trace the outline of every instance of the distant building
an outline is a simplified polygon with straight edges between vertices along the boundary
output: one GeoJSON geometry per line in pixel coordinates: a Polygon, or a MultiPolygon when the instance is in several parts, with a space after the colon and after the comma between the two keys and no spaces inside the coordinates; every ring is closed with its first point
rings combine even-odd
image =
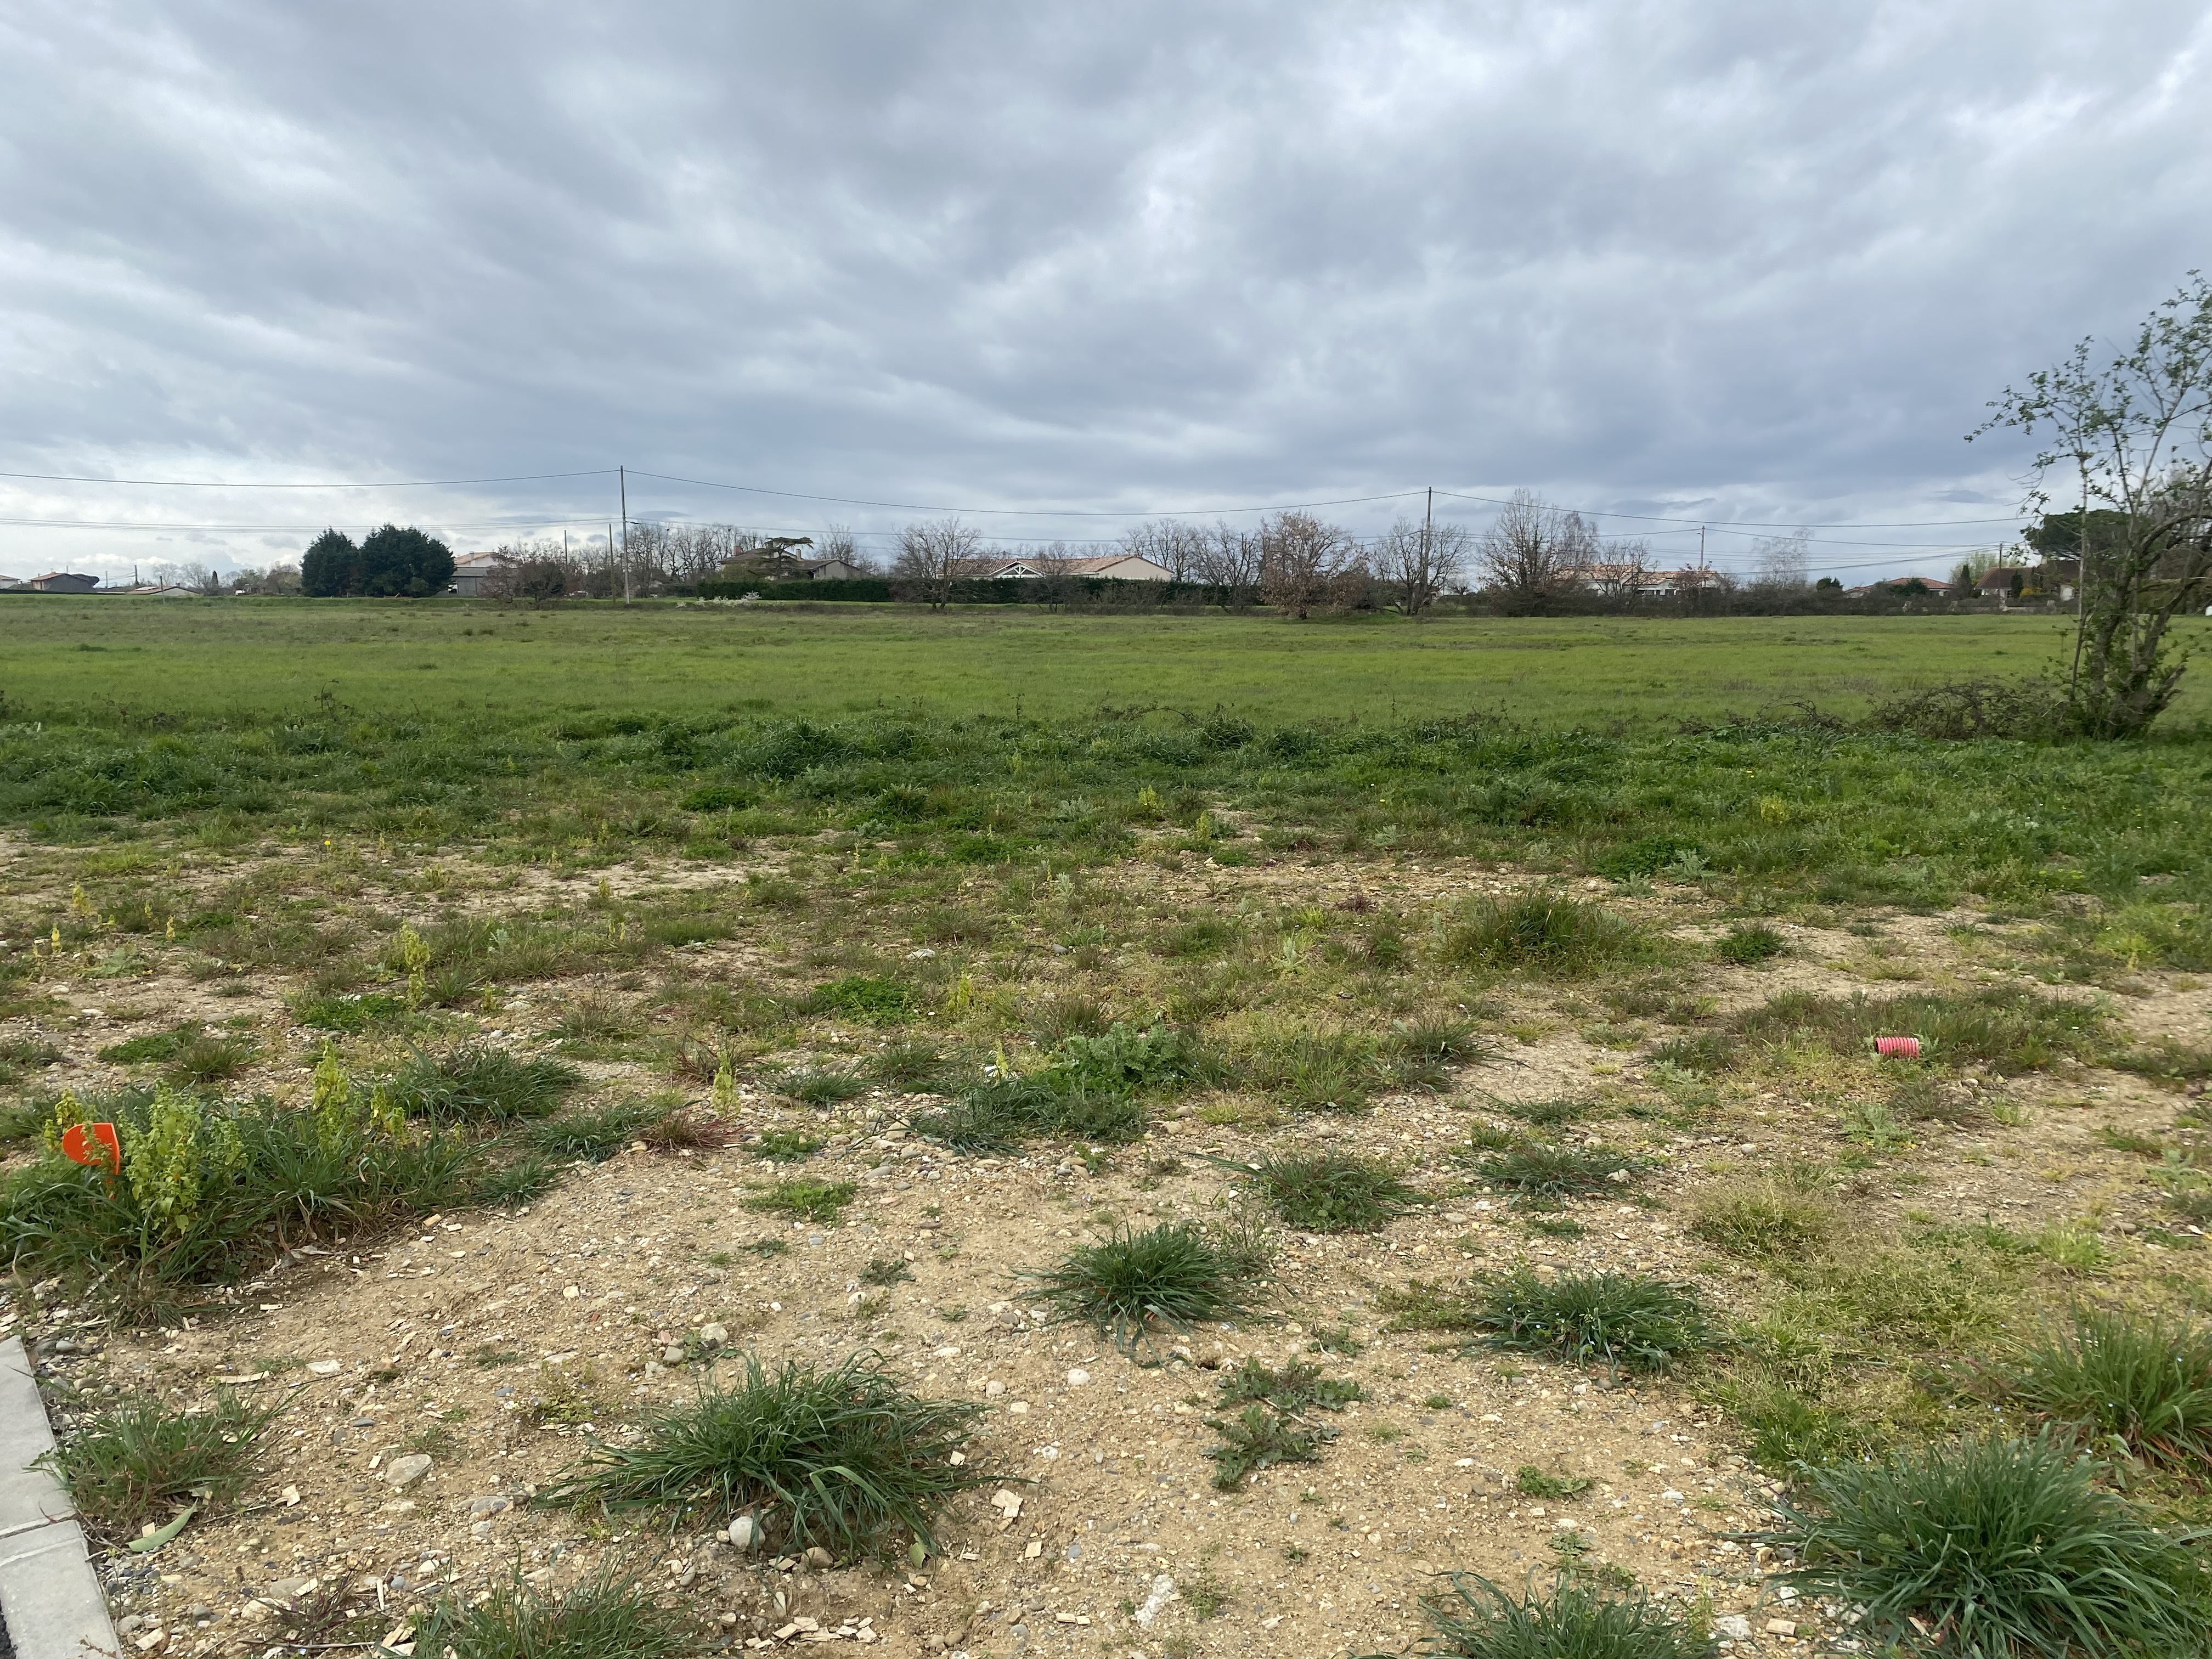
{"type": "Polygon", "coordinates": [[[1097,556],[1051,560],[1017,558],[985,569],[982,574],[992,579],[1024,579],[1057,575],[1071,575],[1121,580],[1168,581],[1174,580],[1173,572],[1147,557],[1133,553],[1097,556]]]}
{"type": "Polygon", "coordinates": [[[477,552],[456,557],[450,592],[465,597],[473,597],[481,594],[485,580],[495,574],[502,562],[498,552],[477,552]]]}
{"type": "Polygon", "coordinates": [[[1596,592],[1620,597],[1672,598],[1684,592],[1720,586],[1719,574],[1709,568],[1690,568],[1671,570],[1653,570],[1634,563],[1600,563],[1569,568],[1561,573],[1566,581],[1596,592]]]}
{"type": "Polygon", "coordinates": [[[1976,584],[1977,592],[1983,597],[2010,597],[2021,593],[2024,589],[2037,586],[2037,572],[2028,568],[2000,565],[1992,567],[1978,578],[1976,584]]]}
{"type": "Polygon", "coordinates": [[[99,588],[101,580],[98,576],[80,573],[51,572],[30,578],[27,586],[39,592],[62,593],[89,593],[99,588]]]}
{"type": "Polygon", "coordinates": [[[816,561],[801,561],[796,563],[784,579],[823,580],[860,579],[870,574],[862,568],[842,557],[833,556],[816,561]]]}

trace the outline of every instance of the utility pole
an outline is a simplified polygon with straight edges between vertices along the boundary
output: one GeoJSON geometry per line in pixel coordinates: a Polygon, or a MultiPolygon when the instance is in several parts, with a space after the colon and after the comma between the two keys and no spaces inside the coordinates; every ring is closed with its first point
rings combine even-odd
{"type": "Polygon", "coordinates": [[[623,571],[624,601],[626,605],[633,602],[634,592],[633,573],[627,550],[628,518],[626,499],[626,465],[618,465],[618,484],[621,494],[621,507],[623,524],[622,551],[623,571]]]}

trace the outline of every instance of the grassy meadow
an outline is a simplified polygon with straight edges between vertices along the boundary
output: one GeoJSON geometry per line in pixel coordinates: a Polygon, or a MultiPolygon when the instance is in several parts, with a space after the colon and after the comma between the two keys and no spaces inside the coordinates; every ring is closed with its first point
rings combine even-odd
{"type": "Polygon", "coordinates": [[[689,1651],[872,1610],[899,1650],[988,1650],[1024,1607],[1081,1613],[1068,1651],[1360,1650],[1433,1632],[1452,1653],[1710,1657],[1731,1629],[1933,1651],[2179,1653],[2212,1622],[2212,1584],[2189,1548],[2212,1513],[2212,757],[2202,685],[2148,742],[1943,740],[1881,727],[1870,713],[1928,684],[2050,669],[2064,643],[2050,618],[1402,623],[708,607],[60,601],[0,605],[0,1241],[15,1273],[1,1316],[65,1385],[58,1468],[104,1538],[189,1524],[193,1553],[109,1581],[148,1620],[199,1605],[204,1653],[376,1636],[399,1614],[358,1594],[443,1565],[398,1605],[456,1651],[689,1651]],[[229,1563],[262,1558],[277,1485],[345,1534],[292,1553],[331,1589],[228,1628],[229,1563]],[[434,1457],[446,1490],[513,1492],[511,1512],[396,1503],[356,1467],[365,1454],[434,1457]],[[331,1353],[289,1413],[326,1413],[331,1455],[245,1392],[331,1353]],[[115,1124],[118,1179],[63,1157],[64,1130],[115,1124]],[[1088,1456],[1030,1463],[991,1438],[1039,1420],[1088,1456]],[[1080,1518],[1126,1513],[1152,1553],[1118,1549],[1080,1518]],[[1184,1589],[1147,1636],[1134,1610],[1166,1571],[1184,1589]],[[809,1488],[794,1470],[861,1468],[850,1491],[809,1488]]]}

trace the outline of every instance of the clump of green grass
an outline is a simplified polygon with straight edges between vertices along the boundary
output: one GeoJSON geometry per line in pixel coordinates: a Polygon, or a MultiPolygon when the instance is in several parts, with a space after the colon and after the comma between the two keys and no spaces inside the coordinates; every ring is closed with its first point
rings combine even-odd
{"type": "Polygon", "coordinates": [[[1649,1056],[1654,1066],[1672,1066],[1680,1073],[1703,1076],[1727,1068],[1735,1059],[1735,1045],[1726,1034],[1715,1030],[1702,1030],[1684,1035],[1656,1046],[1649,1056]]]}
{"type": "Polygon", "coordinates": [[[217,1389],[211,1409],[191,1415],[152,1395],[127,1395],[93,1413],[57,1446],[37,1461],[53,1473],[89,1529],[117,1544],[134,1535],[149,1522],[166,1522],[184,1504],[225,1504],[237,1498],[257,1477],[263,1465],[260,1437],[282,1407],[282,1401],[263,1407],[247,1404],[228,1389],[217,1389]]]}
{"type": "Polygon", "coordinates": [[[880,1081],[903,1092],[938,1092],[950,1081],[951,1066],[945,1055],[931,1043],[904,1038],[887,1045],[872,1060],[872,1071],[880,1081]]]}
{"type": "Polygon", "coordinates": [[[846,1070],[807,1070],[793,1073],[781,1085],[781,1093],[805,1103],[819,1106],[835,1105],[866,1091],[866,1080],[846,1070]]]}
{"type": "Polygon", "coordinates": [[[551,1057],[521,1058],[502,1049],[483,1045],[465,1045],[436,1055],[417,1051],[386,1085],[392,1100],[410,1116],[448,1122],[499,1122],[545,1117],[558,1109],[561,1100],[583,1079],[580,1072],[551,1057]]]}
{"type": "Polygon", "coordinates": [[[859,1275],[862,1282],[872,1286],[885,1288],[913,1280],[913,1275],[908,1264],[903,1258],[895,1257],[872,1257],[859,1275]]]}
{"type": "Polygon", "coordinates": [[[992,1078],[967,1090],[951,1106],[919,1115],[909,1122],[915,1133],[962,1150],[1005,1152],[1040,1135],[1099,1143],[1125,1143],[1141,1136],[1147,1119],[1140,1096],[1172,1093],[1213,1074],[1213,1063],[1194,1035],[1179,1030],[1158,1026],[1142,1030],[1118,1024],[1097,1036],[1073,1035],[1064,1038],[1043,1066],[1025,1073],[992,1078]]]}
{"type": "Polygon", "coordinates": [[[1538,890],[1502,901],[1483,897],[1470,902],[1443,939],[1443,957],[1454,965],[1508,969],[1561,978],[1585,976],[1608,968],[1654,960],[1659,953],[1657,942],[1640,927],[1604,908],[1557,893],[1538,890]]]}
{"type": "Polygon", "coordinates": [[[1787,948],[1787,941],[1778,930],[1764,922],[1739,923],[1728,929],[1714,945],[1714,953],[1720,960],[1740,965],[1753,965],[1782,954],[1787,948]]]}
{"type": "Polygon", "coordinates": [[[803,1161],[822,1147],[825,1141],[820,1135],[796,1130],[777,1130],[763,1133],[750,1149],[761,1158],[781,1163],[803,1161]]]}
{"type": "Polygon", "coordinates": [[[541,1156],[527,1153],[492,1165],[481,1173],[471,1192],[472,1202],[491,1208],[507,1208],[532,1202],[559,1183],[561,1166],[541,1156]]]}
{"type": "Polygon", "coordinates": [[[1643,1164],[1632,1155],[1602,1146],[1579,1148],[1543,1144],[1522,1144],[1480,1160],[1475,1168],[1479,1180],[1541,1207],[1556,1207],[1567,1200],[1628,1190],[1643,1171],[1643,1164]]]}
{"type": "Polygon", "coordinates": [[[1418,1200],[1418,1195],[1388,1165],[1334,1152],[1299,1156],[1268,1156],[1248,1170],[1272,1212],[1287,1225],[1302,1231],[1317,1233],[1375,1232],[1418,1200]]]}
{"type": "Polygon", "coordinates": [[[603,1162],[641,1138],[648,1128],[669,1115],[666,1103],[651,1098],[615,1101],[599,1107],[573,1111],[528,1123],[521,1132],[525,1144],[543,1155],[566,1161],[603,1162]]]}
{"type": "Polygon", "coordinates": [[[1272,1042],[1243,1060],[1240,1082],[1295,1111],[1364,1112],[1389,1079],[1372,1036],[1358,1032],[1327,1033],[1301,1032],[1285,1041],[1272,1042]]]}
{"type": "Polygon", "coordinates": [[[2025,1659],[2076,1654],[2201,1654],[2212,1595],[2199,1555],[2204,1534],[2184,1529],[2160,1530],[2126,1500],[2100,1486],[2098,1465],[2059,1437],[2027,1439],[1975,1438],[1897,1451],[1879,1461],[1802,1468],[1789,1495],[1777,1503],[1779,1523],[1759,1540],[1795,1554],[1801,1564],[1783,1576],[1800,1588],[1863,1607],[1869,1635],[1911,1650],[2025,1659]]]}
{"type": "Polygon", "coordinates": [[[187,1034],[168,1060],[168,1076],[180,1083],[203,1087],[234,1078],[250,1067],[261,1056],[261,1043],[250,1035],[201,1030],[187,1034]]]}
{"type": "Polygon", "coordinates": [[[2124,1313],[2077,1310],[2067,1330],[2031,1340],[1985,1371],[1999,1396],[2083,1443],[2166,1468],[2200,1474],[2212,1471],[2212,1330],[2124,1313]]]}
{"type": "Polygon", "coordinates": [[[1516,1472],[1515,1490],[1525,1496],[1555,1500],[1571,1498],[1588,1490],[1593,1483],[1589,1478],[1553,1475],[1534,1465],[1522,1465],[1516,1472]]]}
{"type": "Polygon", "coordinates": [[[696,1650],[696,1640],[684,1614],[661,1602],[645,1589],[642,1574],[610,1566],[584,1583],[556,1595],[544,1594],[515,1575],[479,1598],[442,1597],[419,1623],[415,1635],[418,1651],[453,1654],[472,1659],[672,1659],[696,1650]]]}
{"type": "Polygon", "coordinates": [[[1711,1346],[1719,1337],[1695,1293],[1686,1288],[1631,1273],[1562,1274],[1548,1281],[1526,1267],[1454,1291],[1417,1280],[1380,1300],[1401,1328],[1477,1332],[1492,1346],[1510,1351],[1547,1353],[1571,1364],[1601,1363],[1613,1370],[1665,1371],[1679,1359],[1711,1346]]]}
{"type": "Polygon", "coordinates": [[[1860,994],[1843,998],[1800,991],[1788,992],[1735,1018],[1735,1030],[1746,1042],[1764,1046],[1818,1047],[1851,1056],[1869,1053],[1878,1035],[1912,1035],[1922,1039],[1923,1060],[1949,1066],[1979,1064],[2003,1074],[2042,1070],[2063,1060],[2085,1058],[2099,1051],[2107,1016],[2092,1004],[2040,995],[2015,987],[1993,987],[1962,994],[1911,993],[1879,1000],[1860,994]]]}
{"type": "Polygon", "coordinates": [[[1595,1583],[1589,1574],[1563,1571],[1547,1591],[1517,1595],[1476,1574],[1452,1573],[1449,1595],[1431,1595],[1421,1606],[1432,1631],[1427,1650],[1443,1659],[1712,1659],[1719,1649],[1696,1621],[1650,1600],[1645,1593],[1595,1583]]]}
{"type": "Polygon", "coordinates": [[[1754,1258],[1805,1254],[1826,1244],[1840,1228],[1842,1216],[1816,1183],[1781,1177],[1770,1177],[1729,1184],[1702,1194],[1696,1201],[1688,1231],[1730,1255],[1754,1258]]]}
{"type": "Polygon", "coordinates": [[[1077,1249],[1036,1278],[1043,1295],[1062,1318],[1091,1323],[1126,1350],[1144,1338],[1156,1322],[1182,1332],[1201,1321],[1231,1318],[1249,1310],[1251,1277],[1265,1263],[1253,1241],[1182,1222],[1164,1224],[1142,1232],[1118,1230],[1105,1242],[1077,1249]]]}
{"type": "Polygon", "coordinates": [[[781,1182],[761,1190],[746,1200],[746,1208],[819,1223],[835,1223],[857,1194],[857,1186],[852,1182],[801,1177],[781,1182]]]}
{"type": "Polygon", "coordinates": [[[1539,1128],[1555,1128],[1596,1115],[1604,1109],[1598,1102],[1560,1097],[1529,1102],[1499,1103],[1498,1109],[1539,1128]]]}
{"type": "Polygon", "coordinates": [[[1002,1479],[978,1460],[953,1463],[983,1412],[976,1403],[918,1399],[872,1362],[856,1358],[824,1369],[791,1361],[772,1374],[749,1358],[743,1382],[732,1388],[707,1387],[693,1400],[652,1417],[620,1446],[599,1445],[538,1501],[552,1504],[660,1504],[722,1518],[746,1511],[757,1516],[767,1537],[788,1551],[819,1545],[841,1556],[918,1539],[933,1547],[933,1523],[943,1505],[959,1492],[1002,1479]]]}
{"type": "Polygon", "coordinates": [[[383,994],[368,993],[357,994],[331,994],[301,997],[292,1005],[293,1017],[301,1024],[320,1030],[356,1035],[381,1026],[403,1023],[410,1015],[404,998],[383,994]]]}
{"type": "Polygon", "coordinates": [[[121,1065],[145,1064],[166,1061],[173,1058],[196,1027],[185,1026],[172,1031],[143,1034],[99,1049],[97,1057],[105,1062],[121,1065]]]}
{"type": "Polygon", "coordinates": [[[910,1018],[914,1010],[913,997],[908,988],[894,979],[864,975],[849,975],[819,986],[800,1000],[800,1012],[810,1015],[836,1014],[874,1024],[900,1024],[910,1018]]]}

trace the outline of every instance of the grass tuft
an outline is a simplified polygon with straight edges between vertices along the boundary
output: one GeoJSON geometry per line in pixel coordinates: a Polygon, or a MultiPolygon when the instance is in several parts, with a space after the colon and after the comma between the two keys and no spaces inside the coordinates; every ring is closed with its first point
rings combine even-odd
{"type": "Polygon", "coordinates": [[[2212,1331],[2106,1310],[2077,1310],[2069,1329],[2028,1343],[2005,1361],[1989,1368],[1988,1377],[2002,1397],[2081,1442],[2164,1468],[2202,1475],[2212,1470],[2212,1331]]]}
{"type": "Polygon", "coordinates": [[[1476,1169],[1479,1179],[1541,1207],[1556,1207],[1568,1199],[1625,1192],[1641,1172],[1643,1164],[1632,1155],[1603,1146],[1576,1148],[1542,1144],[1522,1144],[1480,1160],[1476,1169]]]}
{"type": "Polygon", "coordinates": [[[1800,1565],[1784,1576],[1803,1589],[1864,1607],[1869,1635],[1911,1650],[1983,1656],[1983,1659],[2051,1659],[2077,1654],[2203,1654],[2212,1589],[2198,1557],[2203,1534],[2157,1528],[2127,1501],[2099,1485],[2099,1466],[2059,1437],[1978,1438],[1898,1451],[1880,1461],[1801,1468],[1790,1495],[1777,1504],[1781,1523],[1760,1540],[1798,1556],[1800,1565]]]}
{"type": "Polygon", "coordinates": [[[185,1503],[219,1504],[233,1500],[255,1480],[263,1464],[259,1437],[283,1406],[252,1407],[228,1389],[218,1389],[211,1409],[190,1415],[149,1395],[125,1396],[93,1413],[38,1462],[50,1468],[68,1493],[77,1514],[93,1532],[118,1543],[136,1534],[145,1523],[166,1522],[185,1503]]]}
{"type": "Polygon", "coordinates": [[[1587,1575],[1563,1571],[1547,1590],[1518,1595],[1477,1575],[1455,1572],[1449,1576],[1449,1592],[1425,1599],[1422,1609],[1432,1629],[1426,1650],[1442,1659],[1714,1659],[1717,1645],[1694,1620],[1652,1601],[1641,1590],[1628,1594],[1592,1583],[1587,1575]]]}
{"type": "Polygon", "coordinates": [[[683,1614],[656,1600],[643,1586],[642,1575],[607,1566],[592,1577],[558,1595],[545,1595],[516,1576],[471,1601],[450,1596],[439,1601],[416,1627],[416,1650],[428,1654],[452,1653],[459,1659],[673,1659],[696,1650],[697,1644],[683,1614]]]}
{"type": "Polygon", "coordinates": [[[1715,954],[1720,960],[1740,965],[1753,965],[1782,954],[1788,946],[1781,932],[1763,921],[1733,925],[1714,945],[1715,954]]]}
{"type": "Polygon", "coordinates": [[[1036,1276],[1044,1296],[1063,1318],[1090,1322],[1126,1350],[1132,1348],[1157,1321],[1182,1332],[1199,1322],[1231,1317],[1249,1310],[1251,1276],[1265,1263],[1254,1240],[1205,1231],[1193,1222],[1161,1224],[1141,1233],[1119,1230],[1108,1241],[1073,1249],[1054,1267],[1036,1276]]]}
{"type": "Polygon", "coordinates": [[[771,1540],[793,1552],[817,1544],[841,1556],[905,1545],[915,1537],[933,1546],[933,1522],[944,1504],[957,1493],[1003,1478],[974,1462],[951,1462],[974,1431],[983,1408],[971,1402],[922,1400],[910,1394],[872,1361],[858,1358],[821,1369],[793,1361],[772,1374],[749,1358],[744,1382],[735,1388],[704,1388],[695,1399],[653,1417],[620,1446],[600,1445],[538,1500],[544,1504],[665,1504],[720,1517],[751,1512],[771,1540]]]}
{"type": "Polygon", "coordinates": [[[1563,1274],[1547,1282],[1525,1266],[1501,1278],[1474,1283],[1456,1291],[1417,1280],[1378,1299],[1398,1328],[1480,1333],[1493,1347],[1549,1354],[1571,1364],[1601,1363],[1612,1370],[1668,1370],[1677,1359],[1714,1345],[1718,1339],[1701,1303],[1687,1288],[1627,1273],[1563,1274]]]}
{"type": "Polygon", "coordinates": [[[758,1212],[781,1215],[818,1223],[835,1223],[857,1194],[857,1186],[852,1182],[801,1177],[783,1181],[761,1190],[746,1200],[746,1207],[758,1212]]]}
{"type": "Polygon", "coordinates": [[[1253,1179],[1273,1212],[1289,1227],[1311,1233],[1374,1232],[1419,1200],[1417,1195],[1389,1166],[1335,1152],[1304,1156],[1268,1157],[1249,1168],[1253,1179]]]}
{"type": "Polygon", "coordinates": [[[1824,1244],[1837,1233],[1842,1219],[1835,1206],[1817,1187],[1784,1178],[1767,1178],[1725,1186],[1699,1195],[1687,1231],[1694,1236],[1729,1254],[1747,1258],[1804,1254],[1824,1244]]]}
{"type": "Polygon", "coordinates": [[[1446,960],[1458,966],[1497,968],[1562,978],[1585,976],[1608,968],[1653,960],[1659,954],[1656,942],[1640,927],[1601,906],[1553,892],[1535,890],[1504,901],[1480,898],[1469,902],[1444,938],[1443,951],[1446,960]]]}
{"type": "Polygon", "coordinates": [[[1870,1053],[1875,1037],[1886,1035],[1917,1036],[1926,1060],[1949,1066],[1980,1063],[2002,1074],[2044,1070],[2063,1060],[2085,1058],[2099,1051],[2106,1016],[2089,1003],[2044,996],[2021,988],[1998,987],[1963,994],[1910,993],[1883,1000],[1790,991],[1738,1016],[1732,1024],[1747,1042],[1771,1047],[1816,1047],[1853,1057],[1870,1053]]]}
{"type": "Polygon", "coordinates": [[[434,1055],[417,1052],[392,1076],[386,1086],[392,1100],[410,1116],[448,1122],[497,1122],[548,1116],[557,1109],[562,1098],[581,1081],[581,1073],[564,1062],[547,1057],[523,1059],[501,1049],[471,1044],[434,1055]]]}

